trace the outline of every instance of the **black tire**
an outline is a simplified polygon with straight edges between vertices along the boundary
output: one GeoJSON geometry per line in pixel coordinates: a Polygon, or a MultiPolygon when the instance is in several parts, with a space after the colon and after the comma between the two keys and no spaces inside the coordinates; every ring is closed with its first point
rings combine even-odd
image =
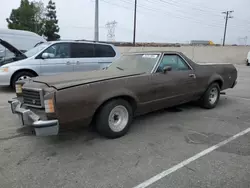
{"type": "MultiPolygon", "coordinates": [[[[105,137],[113,139],[118,138],[125,135],[128,131],[132,121],[133,117],[133,110],[131,106],[126,100],[120,99],[115,99],[106,103],[99,111],[96,117],[96,129],[100,135],[104,136],[105,137]],[[118,131],[114,131],[111,127],[112,127],[109,122],[109,116],[110,116],[113,109],[118,107],[123,109],[124,110],[126,109],[128,117],[127,121],[124,122],[127,122],[123,129],[118,131]]],[[[118,120],[119,119],[119,115],[117,115],[118,120]]]]}
{"type": "Polygon", "coordinates": [[[250,66],[250,64],[248,60],[246,62],[247,67],[248,66],[250,66]]]}
{"type": "Polygon", "coordinates": [[[16,81],[18,81],[20,77],[25,76],[29,77],[33,77],[37,76],[33,73],[29,71],[22,71],[15,73],[11,81],[11,85],[12,89],[15,89],[15,85],[16,81]]]}
{"type": "Polygon", "coordinates": [[[211,109],[215,107],[216,107],[217,104],[219,100],[220,96],[220,88],[218,83],[212,83],[208,88],[200,100],[199,103],[202,108],[211,109]],[[215,101],[214,101],[210,99],[210,95],[213,95],[210,93],[216,90],[217,92],[217,96],[215,101]]]}

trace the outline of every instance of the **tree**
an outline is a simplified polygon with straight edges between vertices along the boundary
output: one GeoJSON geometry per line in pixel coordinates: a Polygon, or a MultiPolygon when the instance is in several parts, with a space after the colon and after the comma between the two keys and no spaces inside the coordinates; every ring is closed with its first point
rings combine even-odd
{"type": "Polygon", "coordinates": [[[6,20],[8,24],[8,28],[11,29],[26,30],[34,32],[40,34],[42,34],[41,28],[43,27],[43,20],[41,16],[43,11],[43,6],[42,2],[29,2],[29,0],[21,0],[20,6],[16,9],[12,9],[12,11],[9,18],[6,19],[6,20]]]}
{"type": "Polygon", "coordinates": [[[34,3],[35,9],[35,17],[34,17],[36,25],[35,26],[36,28],[35,29],[36,33],[40,34],[38,35],[43,35],[44,31],[44,27],[45,15],[45,10],[44,3],[41,1],[37,2],[37,1],[32,2],[34,3]]]}
{"type": "Polygon", "coordinates": [[[56,7],[55,3],[51,0],[50,0],[46,8],[45,18],[44,25],[44,36],[46,36],[48,41],[56,40],[60,39],[60,35],[58,33],[60,29],[58,25],[58,22],[56,14],[56,7]]]}

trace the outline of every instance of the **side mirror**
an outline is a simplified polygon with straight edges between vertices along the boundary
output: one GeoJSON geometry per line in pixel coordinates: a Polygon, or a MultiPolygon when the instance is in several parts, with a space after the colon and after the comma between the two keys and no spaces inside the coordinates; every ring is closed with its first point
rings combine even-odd
{"type": "Polygon", "coordinates": [[[172,67],[168,66],[165,66],[163,69],[164,74],[167,73],[167,72],[172,70],[172,67]]]}
{"type": "Polygon", "coordinates": [[[49,58],[49,54],[47,53],[43,53],[41,57],[44,59],[48,59],[49,58]]]}

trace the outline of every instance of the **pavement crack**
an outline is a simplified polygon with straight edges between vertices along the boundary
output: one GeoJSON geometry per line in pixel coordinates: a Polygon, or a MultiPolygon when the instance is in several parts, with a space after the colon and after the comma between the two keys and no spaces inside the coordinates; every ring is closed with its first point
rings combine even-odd
{"type": "Polygon", "coordinates": [[[25,162],[33,155],[35,151],[33,151],[31,152],[17,162],[17,165],[21,165],[25,162]]]}
{"type": "Polygon", "coordinates": [[[28,134],[18,134],[16,135],[10,136],[8,137],[0,138],[0,141],[4,141],[9,140],[16,138],[22,137],[29,136],[28,134]]]}
{"type": "Polygon", "coordinates": [[[137,159],[137,161],[134,166],[137,167],[140,161],[141,157],[142,156],[138,156],[137,159]]]}
{"type": "Polygon", "coordinates": [[[187,166],[184,167],[193,172],[197,172],[195,170],[187,166]]]}

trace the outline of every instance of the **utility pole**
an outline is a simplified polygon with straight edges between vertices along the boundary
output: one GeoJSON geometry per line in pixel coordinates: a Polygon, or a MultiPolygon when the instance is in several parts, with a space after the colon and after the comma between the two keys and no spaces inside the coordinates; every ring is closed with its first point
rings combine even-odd
{"type": "Polygon", "coordinates": [[[95,41],[99,41],[99,0],[95,0],[95,24],[94,39],[95,41]]]}
{"type": "Polygon", "coordinates": [[[225,42],[227,29],[228,20],[229,18],[233,18],[233,16],[231,16],[231,13],[235,12],[233,11],[225,11],[227,12],[222,12],[222,14],[226,14],[225,23],[224,33],[223,42],[223,46],[225,46],[225,42]]]}
{"type": "Polygon", "coordinates": [[[136,23],[137,9],[137,0],[135,0],[134,14],[134,25],[133,38],[133,45],[135,46],[136,32],[136,23]]]}

